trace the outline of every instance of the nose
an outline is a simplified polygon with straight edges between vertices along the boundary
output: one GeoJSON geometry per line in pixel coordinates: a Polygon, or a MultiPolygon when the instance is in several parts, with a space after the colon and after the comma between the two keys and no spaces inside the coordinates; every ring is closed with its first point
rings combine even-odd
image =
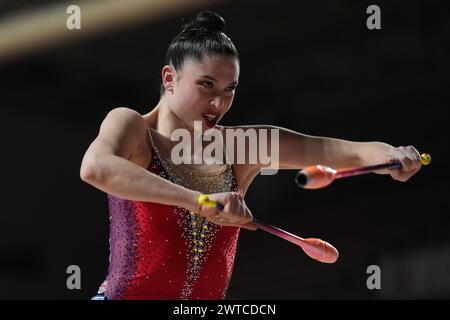
{"type": "Polygon", "coordinates": [[[215,107],[215,108],[220,110],[222,108],[223,104],[223,100],[222,96],[218,95],[219,96],[214,97],[210,102],[211,105],[215,107]]]}

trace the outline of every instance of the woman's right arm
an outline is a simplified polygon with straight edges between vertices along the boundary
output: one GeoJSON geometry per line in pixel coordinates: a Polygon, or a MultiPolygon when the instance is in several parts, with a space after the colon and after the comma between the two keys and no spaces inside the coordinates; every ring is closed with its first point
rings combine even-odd
{"type": "Polygon", "coordinates": [[[80,176],[83,181],[105,192],[125,199],[149,202],[153,202],[170,205],[176,205],[198,213],[199,205],[197,201],[200,193],[175,184],[156,175],[128,160],[146,139],[147,131],[147,125],[141,115],[135,111],[127,108],[116,108],[109,112],[101,125],[99,133],[86,152],[83,158],[80,170],[80,176]]]}

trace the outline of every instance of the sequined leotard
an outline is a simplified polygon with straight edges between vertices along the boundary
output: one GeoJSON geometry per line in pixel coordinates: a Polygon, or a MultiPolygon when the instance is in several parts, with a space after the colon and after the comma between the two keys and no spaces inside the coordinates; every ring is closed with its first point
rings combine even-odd
{"type": "MultiPolygon", "coordinates": [[[[239,227],[222,227],[211,222],[180,207],[164,205],[156,203],[127,200],[108,194],[108,200],[110,219],[110,260],[107,278],[99,292],[104,292],[106,299],[224,299],[233,268],[239,231],[239,227]]],[[[202,173],[181,168],[172,164],[161,155],[153,141],[149,129],[148,140],[152,153],[152,158],[147,168],[151,172],[180,185],[205,193],[232,191],[239,191],[232,165],[226,163],[214,172],[202,173]]]]}

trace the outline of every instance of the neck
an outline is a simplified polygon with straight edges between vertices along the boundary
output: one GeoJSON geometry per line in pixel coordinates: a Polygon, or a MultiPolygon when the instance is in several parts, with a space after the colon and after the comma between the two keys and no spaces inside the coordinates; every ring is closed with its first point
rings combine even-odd
{"type": "Polygon", "coordinates": [[[182,128],[190,132],[191,141],[191,145],[195,144],[194,143],[194,139],[202,139],[202,136],[194,135],[194,129],[186,125],[171,109],[168,101],[165,97],[164,94],[155,108],[147,114],[143,116],[149,126],[155,130],[161,135],[165,137],[167,140],[171,140],[171,137],[174,130],[182,128]]]}

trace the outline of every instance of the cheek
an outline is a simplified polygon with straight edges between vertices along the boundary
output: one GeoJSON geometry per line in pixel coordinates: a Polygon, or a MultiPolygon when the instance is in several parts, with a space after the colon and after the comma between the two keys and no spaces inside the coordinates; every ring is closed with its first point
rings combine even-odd
{"type": "Polygon", "coordinates": [[[196,88],[193,88],[189,87],[190,88],[183,88],[183,90],[179,90],[177,94],[176,103],[175,103],[178,115],[186,119],[191,119],[195,118],[202,109],[208,99],[196,88]]]}
{"type": "Polygon", "coordinates": [[[189,102],[195,98],[195,91],[189,86],[184,84],[182,85],[177,86],[176,97],[177,104],[181,105],[185,105],[191,103],[189,102]]]}
{"type": "Polygon", "coordinates": [[[234,93],[233,95],[227,96],[225,98],[225,103],[227,107],[227,109],[230,107],[234,99],[234,93]]]}
{"type": "Polygon", "coordinates": [[[207,101],[207,97],[199,90],[195,88],[191,88],[190,90],[186,91],[183,97],[182,96],[183,103],[189,110],[190,111],[194,111],[198,109],[201,109],[206,102],[204,101],[207,101]]]}

